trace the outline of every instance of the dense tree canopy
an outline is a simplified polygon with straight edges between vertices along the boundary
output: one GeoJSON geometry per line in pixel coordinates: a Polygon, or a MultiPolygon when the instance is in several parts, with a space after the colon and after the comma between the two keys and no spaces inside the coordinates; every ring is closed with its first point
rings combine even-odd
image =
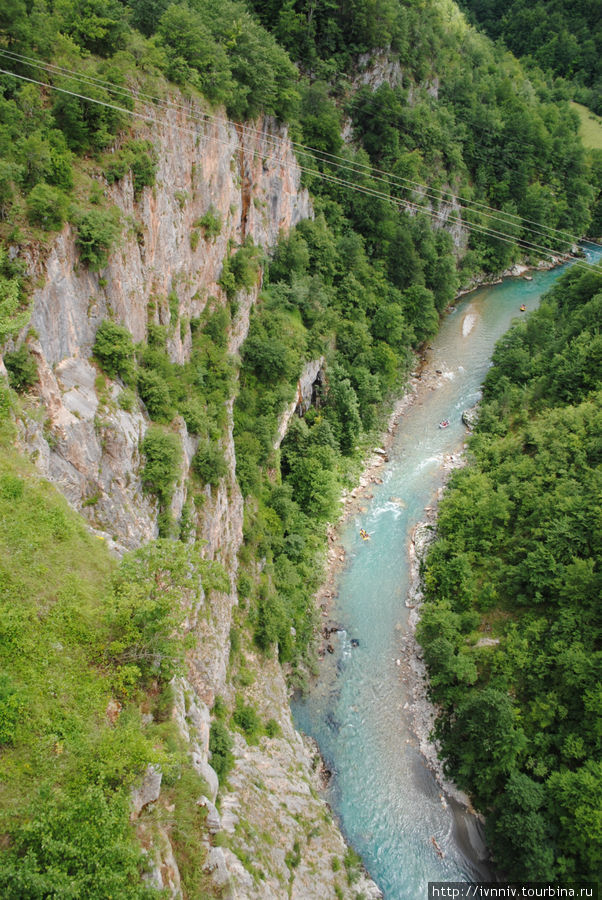
{"type": "Polygon", "coordinates": [[[602,112],[602,3],[598,0],[582,0],[576,3],[565,0],[538,0],[534,3],[524,0],[461,0],[460,5],[467,9],[481,27],[494,39],[501,38],[516,55],[525,58],[547,72],[570,80],[580,89],[579,96],[597,112],[602,112]]]}
{"type": "Polygon", "coordinates": [[[600,684],[602,676],[601,612],[602,390],[601,345],[602,273],[573,269],[563,276],[535,312],[515,326],[498,344],[486,382],[479,424],[470,446],[473,462],[455,475],[440,509],[437,540],[429,553],[426,571],[427,604],[418,630],[431,676],[431,693],[442,709],[437,728],[448,763],[459,783],[473,793],[483,811],[489,811],[489,834],[500,867],[516,878],[597,880],[602,862],[602,835],[598,823],[602,785],[600,765],[600,684]]]}

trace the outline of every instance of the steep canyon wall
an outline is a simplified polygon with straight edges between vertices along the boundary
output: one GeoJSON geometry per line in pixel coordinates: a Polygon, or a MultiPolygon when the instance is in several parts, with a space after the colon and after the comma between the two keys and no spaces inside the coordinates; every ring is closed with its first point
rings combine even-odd
{"type": "MultiPolygon", "coordinates": [[[[128,327],[135,342],[146,339],[149,322],[168,326],[168,353],[173,362],[185,363],[191,351],[190,320],[200,315],[211,297],[212,306],[228,303],[218,283],[225,257],[247,237],[268,251],[278,237],[313,212],[308,195],[300,186],[300,172],[285,131],[270,120],[259,122],[253,132],[214,118],[208,119],[193,104],[159,113],[146,109],[159,123],[138,126],[135,137],[152,140],[157,154],[156,182],[136,200],[131,173],[112,186],[103,184],[106,199],[120,210],[123,227],[121,241],[98,275],[79,264],[75,233],[67,224],[48,249],[29,249],[29,270],[35,285],[30,326],[24,331],[39,368],[38,394],[18,423],[21,447],[117,554],[137,547],[158,536],[156,501],[142,490],[140,445],[151,421],[137,400],[131,410],[120,407],[121,384],[103,378],[91,357],[96,331],[105,318],[128,327]],[[217,237],[190,242],[198,220],[212,207],[223,223],[217,237]]],[[[262,714],[279,722],[281,735],[252,748],[238,735],[234,751],[236,761],[228,789],[222,788],[220,813],[215,807],[218,785],[209,754],[210,709],[217,693],[233,699],[228,673],[232,611],[236,603],[237,555],[242,541],[243,501],[236,479],[231,398],[222,446],[229,471],[217,488],[206,487],[196,532],[205,542],[203,554],[224,564],[230,580],[230,592],[212,592],[194,623],[195,645],[189,656],[188,676],[176,683],[174,715],[188,744],[190,764],[207,782],[208,834],[202,852],[218,896],[247,898],[335,896],[334,858],[343,859],[347,847],[317,792],[316,758],[292,727],[284,678],[276,661],[254,661],[261,676],[253,686],[253,700],[262,714]],[[262,880],[253,877],[240,859],[261,859],[262,880]],[[209,836],[222,831],[229,841],[216,842],[209,836]],[[289,859],[294,847],[299,860],[293,868],[289,859]]],[[[150,768],[136,800],[137,829],[154,862],[151,881],[174,897],[181,896],[180,876],[167,829],[149,827],[144,807],[160,801],[161,774],[150,768]]],[[[184,461],[170,511],[177,520],[186,502],[188,471],[198,444],[180,417],[173,423],[181,438],[184,461]]],[[[248,331],[250,312],[260,290],[260,277],[254,288],[238,294],[227,349],[236,355],[248,331]]],[[[345,896],[379,897],[377,888],[362,876],[353,888],[338,879],[345,896]]],[[[312,388],[300,383],[300,398],[312,388]]]]}

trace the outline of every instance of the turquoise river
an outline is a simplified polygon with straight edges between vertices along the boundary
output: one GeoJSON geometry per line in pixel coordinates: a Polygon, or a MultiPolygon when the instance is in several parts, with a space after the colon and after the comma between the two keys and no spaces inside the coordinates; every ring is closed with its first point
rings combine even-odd
{"type": "MultiPolygon", "coordinates": [[[[478,822],[443,793],[420,753],[407,710],[410,690],[400,649],[408,623],[408,550],[414,525],[426,518],[425,508],[431,506],[445,478],[445,459],[461,450],[467,437],[460,413],[476,403],[495,343],[515,318],[536,308],[543,293],[553,284],[565,267],[534,273],[531,281],[517,277],[468,293],[444,319],[439,332],[429,348],[415,399],[400,418],[387,463],[377,471],[384,483],[370,485],[371,496],[358,513],[349,517],[341,531],[341,543],[346,553],[345,564],[336,581],[330,619],[341,629],[329,638],[334,652],[323,659],[319,677],[306,700],[292,704],[297,728],[316,739],[331,774],[327,797],[349,842],[361,856],[368,871],[388,900],[419,900],[426,897],[428,881],[491,880],[492,874],[479,860],[478,822]],[[359,538],[360,527],[372,534],[368,542],[359,538]],[[450,426],[441,430],[437,423],[448,418],[450,426]]],[[[602,257],[602,248],[585,245],[589,262],[602,257]]]]}

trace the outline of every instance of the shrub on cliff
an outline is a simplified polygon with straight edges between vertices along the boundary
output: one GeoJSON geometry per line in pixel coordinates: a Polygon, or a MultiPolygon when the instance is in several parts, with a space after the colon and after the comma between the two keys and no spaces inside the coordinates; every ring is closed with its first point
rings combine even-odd
{"type": "Polygon", "coordinates": [[[156,153],[150,141],[132,140],[127,142],[113,158],[106,168],[105,173],[108,182],[112,183],[123,178],[131,169],[134,192],[134,197],[137,202],[140,198],[144,187],[149,187],[154,184],[157,165],[156,153]]]}
{"type": "Polygon", "coordinates": [[[65,218],[67,202],[65,196],[60,190],[45,183],[38,183],[32,189],[27,198],[27,215],[31,224],[38,225],[47,230],[61,229],[65,218]]]}
{"type": "Polygon", "coordinates": [[[225,292],[229,300],[233,300],[238,290],[249,290],[256,284],[260,262],[258,249],[254,245],[252,239],[248,237],[232,256],[226,258],[219,281],[220,285],[225,292]]]}
{"type": "Polygon", "coordinates": [[[160,421],[169,421],[172,413],[169,387],[163,377],[156,371],[152,369],[141,369],[138,374],[137,383],[139,395],[145,404],[151,418],[160,421]]]}
{"type": "Polygon", "coordinates": [[[105,319],[100,326],[96,334],[93,350],[93,355],[100,364],[107,375],[111,378],[120,377],[127,383],[132,382],[134,375],[134,347],[131,334],[125,327],[105,319]]]}
{"type": "Polygon", "coordinates": [[[181,412],[186,424],[189,434],[201,435],[207,432],[209,420],[203,403],[201,399],[195,397],[182,405],[181,412]]]}
{"type": "Polygon", "coordinates": [[[199,446],[199,447],[193,459],[192,465],[194,470],[204,483],[216,488],[223,477],[225,477],[228,471],[227,463],[222,449],[214,444],[207,442],[199,446]]]}
{"type": "Polygon", "coordinates": [[[195,221],[194,226],[199,227],[203,229],[205,239],[212,241],[221,233],[222,224],[221,217],[213,205],[211,205],[205,214],[197,220],[195,221]]]}
{"type": "Polygon", "coordinates": [[[100,208],[91,208],[85,211],[78,211],[75,216],[75,223],[77,231],[76,241],[82,262],[95,272],[105,267],[108,261],[108,256],[116,241],[120,231],[120,219],[118,210],[114,207],[108,210],[100,208]]]}
{"type": "Polygon", "coordinates": [[[145,457],[145,463],[142,475],[142,481],[147,491],[156,495],[161,505],[167,505],[171,500],[174,487],[179,475],[181,459],[181,446],[179,436],[166,432],[157,427],[151,427],[147,432],[141,445],[141,450],[145,457]]]}
{"type": "Polygon", "coordinates": [[[242,696],[237,695],[235,707],[232,717],[232,721],[245,735],[249,743],[256,743],[259,736],[262,730],[262,723],[256,708],[250,704],[245,704],[242,696]]]}
{"type": "Polygon", "coordinates": [[[231,752],[233,745],[233,740],[227,727],[222,721],[216,720],[211,725],[209,744],[209,748],[211,755],[211,766],[215,770],[221,785],[234,764],[234,757],[231,752]]]}
{"type": "Polygon", "coordinates": [[[38,381],[38,374],[36,362],[29,347],[24,344],[14,352],[9,352],[4,355],[4,361],[8,374],[9,382],[12,388],[20,392],[24,391],[32,387],[38,381]]]}

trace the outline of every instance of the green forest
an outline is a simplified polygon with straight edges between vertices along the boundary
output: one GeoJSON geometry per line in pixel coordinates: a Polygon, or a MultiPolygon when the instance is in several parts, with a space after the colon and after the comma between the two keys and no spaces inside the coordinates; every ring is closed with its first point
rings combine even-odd
{"type": "Polygon", "coordinates": [[[474,21],[494,40],[501,39],[508,48],[529,65],[538,68],[554,79],[559,96],[566,96],[567,91],[574,91],[576,98],[598,113],[602,113],[602,4],[597,0],[582,0],[578,2],[563,0],[540,0],[534,3],[522,0],[461,0],[460,6],[469,12],[474,21]]]}
{"type": "MultiPolygon", "coordinates": [[[[484,207],[462,213],[474,226],[462,274],[505,269],[519,254],[515,243],[523,239],[544,248],[555,241],[524,231],[516,216],[579,236],[588,231],[592,216],[600,223],[600,159],[585,156],[577,136],[577,117],[536,72],[528,79],[513,57],[468,27],[460,15],[448,16],[445,4],[408,2],[344,3],[336,15],[327,3],[313,15],[313,4],[258,4],[250,10],[241,3],[201,1],[173,4],[145,0],[39,3],[29,12],[22,0],[15,0],[0,13],[1,68],[29,81],[1,73],[0,142],[0,225],[8,240],[58,229],[67,218],[77,230],[85,261],[97,269],[118,236],[118,224],[104,207],[93,177],[99,171],[110,180],[131,169],[139,192],[153,180],[152,152],[134,141],[103,166],[103,153],[129,125],[128,110],[133,110],[132,88],[165,97],[168,80],[187,92],[199,92],[211,104],[223,104],[229,117],[239,121],[267,113],[289,124],[294,135],[320,154],[339,154],[359,164],[373,163],[395,177],[382,180],[369,171],[348,176],[362,188],[410,200],[416,196],[410,182],[428,184],[439,199],[446,189],[507,214],[493,220],[484,207]],[[382,83],[376,90],[352,84],[359,57],[388,47],[405,74],[401,84],[382,83]],[[353,124],[354,141],[344,145],[340,133],[347,117],[353,124]],[[31,82],[52,85],[50,92],[31,82]]],[[[424,265],[413,222],[384,199],[368,194],[360,203],[345,201],[345,188],[307,174],[308,185],[339,204],[396,286],[404,287],[424,265]]],[[[340,175],[340,169],[325,161],[309,166],[340,175]]]]}
{"type": "Polygon", "coordinates": [[[439,511],[436,540],[427,556],[425,575],[426,598],[418,633],[428,665],[432,697],[441,709],[436,730],[451,774],[487,815],[488,835],[499,867],[514,877],[537,880],[597,881],[602,865],[602,834],[599,817],[602,798],[600,685],[602,670],[600,599],[602,592],[601,554],[602,396],[602,273],[573,269],[547,294],[538,310],[512,328],[498,344],[485,384],[477,429],[470,441],[468,466],[454,475],[439,511]]]}
{"type": "MultiPolygon", "coordinates": [[[[570,248],[575,238],[602,235],[602,151],[585,152],[560,75],[581,86],[576,98],[596,108],[596,80],[583,75],[593,54],[573,16],[580,53],[569,70],[537,57],[527,72],[505,47],[478,32],[449,0],[344,0],[340,3],[243,0],[8,0],[0,10],[0,343],[9,381],[0,394],[2,551],[0,624],[0,835],[4,848],[0,882],[4,897],[156,897],[140,876],[147,865],[128,823],[128,795],[149,761],[162,766],[167,797],[176,810],[175,848],[187,897],[208,896],[201,864],[190,851],[204,832],[203,816],[191,801],[204,787],[190,770],[170,715],[170,678],[184,669],[187,645],[178,638],[185,610],[224,585],[224,572],[201,561],[194,520],[206,490],[220,486],[228,471],[223,449],[228,402],[233,398],[236,472],[246,505],[230,663],[244,688],[242,643],[282,661],[292,687],[303,688],[315,667],[316,614],[311,599],[322,578],[327,523],[336,519],[342,489],[350,488],[417,356],[461,286],[570,248]],[[200,318],[182,321],[175,290],[166,297],[170,325],[149,324],[146,340],[136,344],[125,326],[108,318],[98,329],[92,351],[101,403],[116,381],[121,410],[142,409],[151,421],[141,448],[143,490],[157,500],[160,538],[117,562],[13,449],[15,418],[39,378],[27,331],[32,283],[26,263],[31,247],[49,247],[67,222],[74,232],[79,266],[100,278],[126,230],[138,227],[107,201],[105,188],[131,173],[135,202],[156,186],[157,157],[153,142],[137,138],[132,114],[140,110],[137,92],[158,102],[191,97],[212,115],[288,127],[315,211],[267,252],[248,239],[225,255],[219,283],[225,302],[210,298],[200,318]],[[278,421],[306,361],[321,357],[327,374],[316,405],[293,420],[281,448],[273,449],[278,421]],[[183,454],[174,420],[180,415],[198,442],[181,520],[169,513],[183,454]],[[258,283],[263,285],[239,359],[227,351],[239,294],[258,283]],[[370,87],[359,76],[385,54],[403,75],[370,87]],[[168,339],[173,328],[190,329],[190,358],[182,366],[169,359],[168,339]],[[112,696],[123,710],[114,729],[103,714],[112,696]],[[60,567],[65,557],[81,561],[70,574],[60,567]],[[463,244],[449,225],[467,223],[463,244]]],[[[438,735],[455,776],[489,815],[490,840],[501,868],[516,877],[594,878],[601,848],[593,838],[600,793],[596,598],[600,592],[596,529],[600,374],[600,278],[573,270],[538,313],[504,339],[487,382],[472,465],[454,479],[427,568],[427,600],[421,630],[436,702],[443,708],[438,735]],[[481,739],[484,715],[497,742],[490,752],[481,739]],[[500,640],[495,649],[478,647],[480,630],[500,640]]],[[[232,710],[216,701],[211,737],[214,768],[224,781],[232,764],[232,731],[252,739],[275,731],[238,694],[232,710]]],[[[189,244],[214,240],[224,225],[212,207],[194,225],[189,244]]]]}

